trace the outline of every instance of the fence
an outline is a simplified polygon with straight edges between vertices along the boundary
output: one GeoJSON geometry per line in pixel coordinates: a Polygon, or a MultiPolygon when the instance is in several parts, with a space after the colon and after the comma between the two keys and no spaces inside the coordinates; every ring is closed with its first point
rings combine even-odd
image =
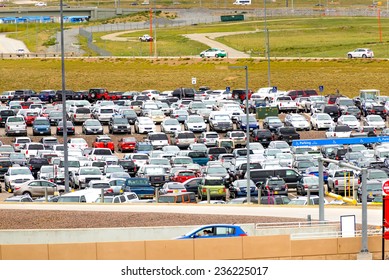
{"type": "Polygon", "coordinates": [[[111,56],[111,53],[93,44],[93,34],[83,28],[79,28],[79,35],[85,37],[87,40],[87,44],[88,48],[99,54],[101,56],[111,56]]]}

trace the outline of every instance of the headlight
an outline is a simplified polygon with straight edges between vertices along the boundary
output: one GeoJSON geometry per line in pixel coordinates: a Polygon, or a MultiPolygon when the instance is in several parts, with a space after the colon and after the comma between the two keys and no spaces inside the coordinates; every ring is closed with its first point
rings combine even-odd
{"type": "Polygon", "coordinates": [[[113,128],[117,129],[119,127],[116,125],[114,125],[113,128]]]}
{"type": "Polygon", "coordinates": [[[80,178],[79,181],[81,183],[85,183],[85,178],[80,178]]]}

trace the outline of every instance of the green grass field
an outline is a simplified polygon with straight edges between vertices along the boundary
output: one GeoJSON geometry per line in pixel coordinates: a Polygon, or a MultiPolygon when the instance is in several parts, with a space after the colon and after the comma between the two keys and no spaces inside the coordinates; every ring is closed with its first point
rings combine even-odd
{"type": "MultiPolygon", "coordinates": [[[[214,89],[222,89],[229,85],[232,89],[245,87],[245,74],[243,70],[229,69],[232,65],[248,66],[249,88],[253,90],[268,86],[267,61],[263,60],[241,59],[237,60],[189,59],[131,59],[119,58],[115,59],[93,58],[67,59],[65,63],[66,79],[66,88],[76,90],[82,90],[94,87],[105,87],[109,90],[143,90],[147,89],[172,90],[178,87],[196,87],[206,85],[214,89]],[[192,77],[197,77],[197,85],[191,84],[192,77]]],[[[272,61],[270,65],[271,75],[270,84],[282,90],[313,88],[317,90],[320,85],[324,86],[324,94],[334,93],[336,89],[349,96],[356,96],[360,89],[376,88],[381,90],[382,95],[389,95],[386,91],[389,86],[389,60],[341,60],[337,61],[310,59],[297,61],[272,61]]],[[[0,60],[0,91],[24,88],[31,88],[37,91],[44,89],[61,89],[61,68],[60,59],[18,59],[16,60],[0,60]]]]}
{"type": "MultiPolygon", "coordinates": [[[[314,18],[271,19],[267,20],[267,28],[269,35],[270,57],[346,57],[347,52],[359,47],[367,47],[373,50],[376,58],[384,58],[389,57],[389,19],[381,19],[381,37],[380,35],[376,18],[361,18],[318,17],[314,18]]],[[[232,32],[239,31],[258,32],[218,37],[216,40],[238,50],[251,53],[255,56],[265,56],[266,45],[263,19],[254,19],[250,21],[230,23],[220,23],[209,25],[204,25],[169,28],[157,28],[157,50],[158,56],[178,56],[197,55],[208,46],[198,42],[191,41],[182,35],[196,33],[232,32]]],[[[150,56],[150,48],[149,43],[141,43],[136,38],[150,31],[142,30],[127,33],[119,36],[129,39],[127,42],[122,42],[106,40],[102,40],[101,37],[110,33],[94,33],[94,39],[99,47],[109,51],[115,56],[150,56]]],[[[154,54],[154,49],[151,53],[154,54]]]]}

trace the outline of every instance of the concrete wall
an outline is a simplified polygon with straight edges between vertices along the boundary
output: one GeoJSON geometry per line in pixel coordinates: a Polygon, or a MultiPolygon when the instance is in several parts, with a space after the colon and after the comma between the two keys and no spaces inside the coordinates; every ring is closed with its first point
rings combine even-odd
{"type": "MultiPolygon", "coordinates": [[[[215,259],[220,260],[264,259],[299,260],[352,260],[356,259],[361,247],[361,238],[338,238],[307,240],[290,240],[290,235],[279,235],[277,236],[253,236],[219,239],[170,240],[115,242],[52,244],[7,244],[0,245],[0,260],[7,260],[197,260],[215,259]]],[[[368,240],[368,247],[373,259],[377,260],[381,259],[381,236],[370,236],[368,240]]],[[[386,256],[389,252],[389,242],[386,241],[386,256]]]]}
{"type": "MultiPolygon", "coordinates": [[[[133,241],[162,240],[168,240],[185,234],[198,227],[196,226],[181,226],[179,227],[149,227],[127,228],[75,229],[56,229],[34,230],[0,230],[0,244],[32,244],[55,243],[59,243],[63,244],[68,243],[91,242],[112,242],[113,240],[118,242],[133,241]]],[[[329,225],[320,227],[316,226],[297,228],[299,227],[283,228],[265,228],[255,229],[255,224],[245,224],[241,225],[245,232],[250,236],[283,235],[296,234],[301,233],[305,234],[314,233],[318,235],[321,233],[337,232],[339,228],[335,225],[329,225]]]]}

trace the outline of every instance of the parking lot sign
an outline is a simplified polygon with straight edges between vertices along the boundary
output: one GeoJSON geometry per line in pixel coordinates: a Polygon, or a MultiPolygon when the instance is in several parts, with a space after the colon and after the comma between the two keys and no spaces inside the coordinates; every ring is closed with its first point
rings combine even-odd
{"type": "Polygon", "coordinates": [[[324,86],[322,85],[319,86],[319,91],[322,92],[324,91],[324,86]]]}
{"type": "Polygon", "coordinates": [[[194,86],[197,82],[197,79],[194,77],[192,77],[192,83],[194,86]]]}
{"type": "Polygon", "coordinates": [[[230,92],[230,87],[226,87],[226,91],[229,92],[230,92]]]}
{"type": "Polygon", "coordinates": [[[278,90],[276,86],[273,86],[272,91],[274,93],[278,91],[276,90],[278,90]]]}

